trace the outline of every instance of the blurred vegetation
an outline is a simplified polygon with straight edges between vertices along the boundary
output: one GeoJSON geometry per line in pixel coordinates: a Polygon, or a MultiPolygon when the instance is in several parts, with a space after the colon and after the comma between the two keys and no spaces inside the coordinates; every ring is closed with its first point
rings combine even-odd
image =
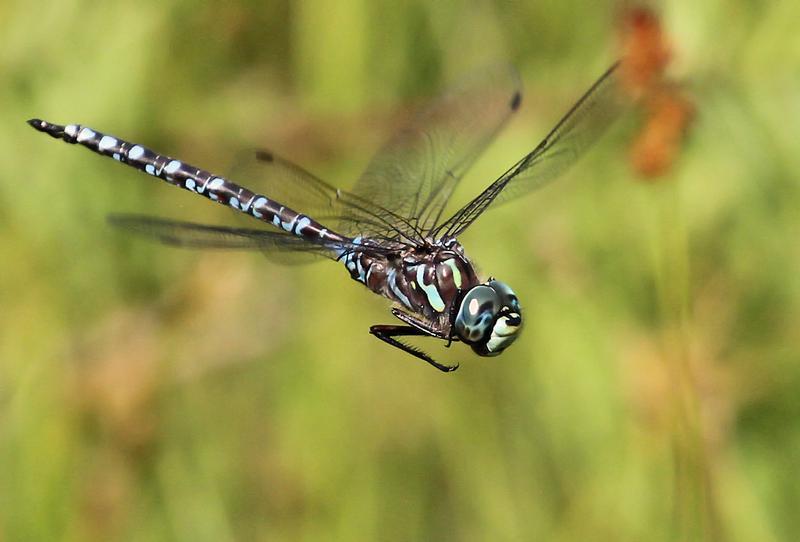
{"type": "Polygon", "coordinates": [[[670,73],[687,84],[698,115],[683,155],[669,175],[649,184],[637,179],[627,163],[629,123],[623,123],[559,183],[486,215],[461,239],[479,266],[513,285],[527,310],[524,336],[500,358],[478,360],[462,346],[450,350],[464,363],[457,373],[445,376],[368,336],[368,325],[391,321],[385,303],[350,281],[343,269],[328,262],[306,267],[279,267],[254,254],[179,251],[130,238],[107,227],[103,217],[114,210],[215,222],[230,214],[79,148],[49,140],[23,123],[29,117],[86,124],[223,173],[242,149],[266,145],[346,188],[407,110],[486,60],[508,59],[519,67],[526,89],[522,110],[455,194],[462,203],[535,145],[568,106],[617,55],[615,2],[341,2],[33,1],[7,0],[0,5],[0,522],[0,540],[733,540],[793,540],[800,529],[800,123],[800,3],[664,1],[660,13],[674,50],[670,73]]]}

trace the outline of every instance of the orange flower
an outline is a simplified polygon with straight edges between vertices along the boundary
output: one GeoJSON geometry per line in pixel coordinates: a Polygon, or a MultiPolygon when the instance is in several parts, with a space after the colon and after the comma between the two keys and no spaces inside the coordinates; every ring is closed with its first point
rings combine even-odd
{"type": "Polygon", "coordinates": [[[694,115],[694,105],[680,93],[676,87],[668,86],[649,98],[645,104],[646,112],[645,123],[633,142],[631,149],[631,162],[634,170],[643,177],[652,178],[666,174],[678,157],[687,128],[694,115]]]}
{"type": "Polygon", "coordinates": [[[660,83],[665,69],[671,58],[670,48],[658,17],[648,9],[640,7],[633,7],[623,12],[620,25],[620,36],[622,55],[625,60],[621,67],[621,79],[627,91],[636,96],[640,95],[660,83]]]}
{"type": "Polygon", "coordinates": [[[643,117],[642,128],[633,141],[630,156],[632,168],[641,177],[652,179],[666,174],[679,157],[682,143],[695,110],[690,100],[681,93],[678,85],[668,80],[665,74],[666,68],[672,57],[669,44],[658,17],[653,11],[642,7],[631,7],[622,12],[620,19],[620,45],[624,60],[620,69],[620,77],[623,91],[642,103],[643,117]]]}

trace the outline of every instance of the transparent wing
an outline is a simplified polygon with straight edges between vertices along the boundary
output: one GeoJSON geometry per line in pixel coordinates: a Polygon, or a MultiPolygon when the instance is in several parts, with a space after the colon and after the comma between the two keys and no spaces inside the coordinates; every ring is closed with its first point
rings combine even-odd
{"type": "Polygon", "coordinates": [[[507,201],[525,194],[554,180],[581,157],[584,153],[607,129],[626,107],[624,93],[619,89],[618,71],[619,61],[609,68],[575,104],[536,148],[524,157],[474,199],[434,230],[434,237],[456,237],[473,223],[493,202],[507,201]]]}
{"type": "MultiPolygon", "coordinates": [[[[294,254],[337,259],[342,250],[355,250],[382,254],[385,249],[346,242],[316,244],[294,235],[277,231],[209,225],[165,219],[142,215],[115,214],[108,217],[109,224],[127,232],[169,245],[188,248],[250,250],[260,250],[268,256],[287,251],[294,254]]],[[[282,264],[287,260],[279,259],[282,264]]]]}
{"type": "Polygon", "coordinates": [[[374,203],[332,186],[298,165],[267,150],[254,150],[240,157],[231,173],[231,177],[256,192],[309,216],[322,223],[329,224],[339,233],[351,236],[363,236],[394,243],[415,243],[422,239],[420,234],[407,220],[374,203]]]}
{"type": "Polygon", "coordinates": [[[418,114],[415,118],[394,135],[372,160],[353,188],[352,193],[359,197],[408,220],[419,230],[427,233],[438,220],[455,186],[520,104],[521,98],[519,78],[511,66],[497,66],[476,73],[456,86],[418,114]]]}

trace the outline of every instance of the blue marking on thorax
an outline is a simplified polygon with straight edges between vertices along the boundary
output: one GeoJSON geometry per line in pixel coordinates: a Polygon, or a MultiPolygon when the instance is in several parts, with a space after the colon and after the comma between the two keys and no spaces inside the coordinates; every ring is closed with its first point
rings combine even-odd
{"type": "Polygon", "coordinates": [[[390,268],[387,275],[387,279],[391,290],[395,295],[406,306],[410,309],[414,309],[410,301],[406,295],[402,292],[401,292],[396,283],[396,271],[394,268],[390,268]]]}
{"type": "Polygon", "coordinates": [[[445,304],[437,288],[434,284],[424,284],[424,275],[426,266],[422,265],[417,266],[416,279],[418,285],[422,288],[426,295],[431,306],[436,312],[444,312],[445,304]]]}

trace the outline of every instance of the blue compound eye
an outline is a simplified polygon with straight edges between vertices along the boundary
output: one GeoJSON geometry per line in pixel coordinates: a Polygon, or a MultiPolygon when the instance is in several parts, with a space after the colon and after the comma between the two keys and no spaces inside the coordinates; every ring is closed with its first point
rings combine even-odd
{"type": "Polygon", "coordinates": [[[500,307],[500,301],[494,289],[485,285],[478,285],[467,291],[462,300],[460,308],[455,319],[455,330],[458,337],[466,343],[472,344],[488,340],[498,311],[500,307]]]}
{"type": "Polygon", "coordinates": [[[488,284],[497,294],[499,298],[501,306],[507,308],[512,312],[520,314],[521,310],[517,296],[509,286],[502,282],[495,280],[491,280],[488,284]]]}
{"type": "Polygon", "coordinates": [[[456,334],[464,342],[471,345],[473,351],[482,356],[494,356],[499,354],[514,341],[522,327],[521,308],[516,294],[504,283],[491,279],[487,284],[472,287],[464,296],[454,322],[456,334]]]}

